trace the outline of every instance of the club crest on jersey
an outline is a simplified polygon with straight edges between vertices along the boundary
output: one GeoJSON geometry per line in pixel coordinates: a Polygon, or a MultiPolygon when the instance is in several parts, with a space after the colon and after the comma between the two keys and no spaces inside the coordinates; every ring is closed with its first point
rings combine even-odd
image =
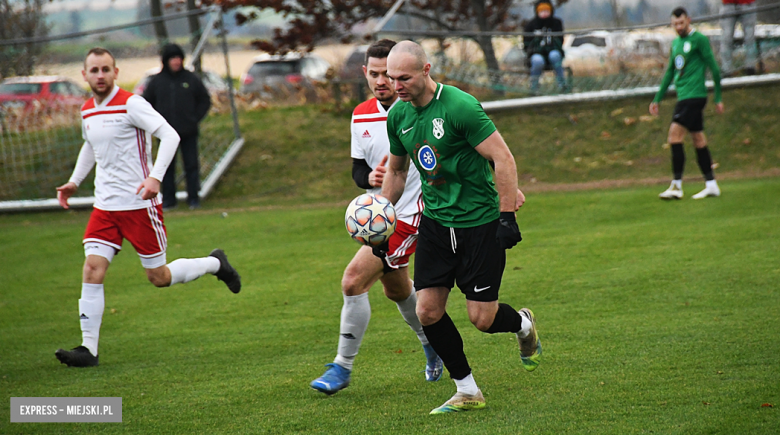
{"type": "Polygon", "coordinates": [[[683,45],[683,52],[686,53],[690,52],[691,48],[691,45],[689,41],[685,41],[683,45]]]}
{"type": "Polygon", "coordinates": [[[684,67],[685,63],[685,59],[683,55],[680,55],[676,56],[674,61],[676,69],[680,70],[681,69],[684,67]]]}
{"type": "Polygon", "coordinates": [[[423,169],[427,171],[431,171],[435,169],[437,165],[436,155],[429,145],[425,145],[418,150],[417,158],[418,156],[418,161],[423,169]]]}
{"type": "Polygon", "coordinates": [[[442,118],[436,118],[432,120],[433,126],[433,134],[436,139],[441,139],[443,136],[445,132],[444,131],[443,125],[444,121],[442,118]]]}

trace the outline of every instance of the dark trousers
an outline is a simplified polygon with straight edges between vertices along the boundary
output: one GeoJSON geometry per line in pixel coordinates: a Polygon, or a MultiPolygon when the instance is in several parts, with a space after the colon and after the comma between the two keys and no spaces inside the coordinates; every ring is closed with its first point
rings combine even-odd
{"type": "MultiPolygon", "coordinates": [[[[199,205],[200,175],[199,177],[198,137],[197,135],[181,137],[178,150],[182,157],[186,179],[187,192],[189,205],[199,205]]],[[[174,157],[165,174],[162,184],[163,203],[164,207],[172,207],[177,204],[176,195],[176,157],[174,157]]]]}

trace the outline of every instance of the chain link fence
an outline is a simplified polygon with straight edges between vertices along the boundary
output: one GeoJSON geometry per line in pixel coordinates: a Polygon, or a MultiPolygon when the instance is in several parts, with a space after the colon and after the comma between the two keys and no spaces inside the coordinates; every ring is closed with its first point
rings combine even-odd
{"type": "MultiPolygon", "coordinates": [[[[117,84],[140,95],[151,76],[162,69],[158,43],[149,30],[151,20],[143,20],[136,23],[58,38],[54,37],[39,38],[33,42],[46,43],[33,76],[7,78],[1,83],[3,98],[0,102],[0,211],[33,208],[57,208],[55,187],[68,181],[82,145],[80,107],[90,95],[81,76],[84,56],[90,47],[101,46],[111,50],[115,56],[119,70],[117,84]]],[[[186,66],[200,75],[212,98],[212,109],[200,125],[199,150],[201,174],[201,197],[205,197],[243,144],[234,97],[235,92],[229,69],[228,47],[222,25],[222,13],[218,8],[166,16],[166,21],[189,15],[201,15],[202,34],[195,47],[190,46],[186,37],[177,42],[189,53],[185,58],[186,66]]],[[[94,171],[80,186],[78,196],[70,201],[75,206],[92,205],[94,171]]],[[[180,160],[178,166],[178,190],[185,188],[180,160]]],[[[13,48],[15,41],[2,41],[1,49],[13,48]]],[[[185,198],[187,193],[179,191],[176,197],[185,198]]]]}
{"type": "MultiPolygon", "coordinates": [[[[667,24],[623,30],[605,30],[595,29],[566,33],[564,37],[564,65],[567,87],[559,87],[552,71],[543,72],[539,88],[532,91],[528,63],[522,44],[522,33],[489,32],[493,38],[493,45],[499,59],[500,70],[489,69],[484,66],[478,45],[468,34],[428,39],[443,32],[422,32],[408,31],[396,32],[399,37],[420,37],[431,56],[434,72],[446,80],[482,90],[496,98],[505,98],[504,95],[529,96],[630,89],[659,85],[668,65],[668,55],[672,40],[678,36],[667,24]]],[[[756,51],[759,59],[756,65],[747,65],[742,30],[735,32],[736,48],[733,54],[734,69],[743,70],[753,67],[759,74],[780,73],[780,25],[760,25],[756,26],[756,51]]],[[[719,16],[697,21],[694,27],[709,38],[716,58],[720,64],[721,31],[719,24],[719,16]]]]}
{"type": "MultiPolygon", "coordinates": [[[[81,74],[84,53],[93,46],[104,46],[115,54],[120,71],[118,81],[121,87],[139,92],[144,80],[161,66],[158,41],[153,37],[152,25],[154,19],[69,35],[0,41],[0,52],[25,44],[44,43],[34,78],[9,78],[18,88],[33,88],[46,81],[50,98],[0,100],[0,211],[57,206],[54,188],[68,180],[82,144],[79,108],[88,96],[81,74]]],[[[485,67],[480,48],[474,39],[480,32],[445,32],[410,30],[378,33],[397,40],[413,38],[421,42],[430,56],[436,80],[461,86],[478,97],[488,111],[650,94],[655,93],[667,65],[670,43],[677,36],[667,23],[617,29],[589,29],[567,32],[564,45],[568,92],[562,95],[551,71],[544,71],[538,92],[531,93],[528,68],[522,46],[522,32],[482,32],[492,38],[500,68],[491,70],[485,67]]],[[[201,196],[206,196],[243,144],[238,121],[241,112],[264,109],[272,106],[315,102],[335,105],[336,110],[349,109],[368,95],[361,69],[364,47],[319,45],[315,52],[328,60],[333,69],[324,81],[316,83],[313,89],[299,86],[280,89],[275,98],[262,98],[255,94],[238,92],[234,87],[243,71],[260,53],[248,50],[245,43],[235,42],[229,48],[220,11],[212,9],[165,16],[164,20],[184,19],[191,14],[198,14],[203,31],[197,46],[190,45],[189,35],[173,40],[188,50],[187,63],[198,68],[212,95],[214,105],[211,112],[201,124],[200,149],[202,184],[201,196]],[[241,61],[231,70],[231,61],[240,57],[241,61]]],[[[734,78],[724,81],[724,86],[775,83],[780,80],[780,26],[761,25],[757,28],[758,76],[734,78]]],[[[694,27],[708,35],[717,57],[720,50],[719,15],[698,19],[694,27]]],[[[72,199],[74,205],[91,205],[92,181],[90,177],[80,188],[81,197],[72,199]]],[[[736,67],[744,66],[744,47],[739,47],[734,54],[736,67]]],[[[765,10],[780,8],[780,2],[765,6],[765,10]]]]}

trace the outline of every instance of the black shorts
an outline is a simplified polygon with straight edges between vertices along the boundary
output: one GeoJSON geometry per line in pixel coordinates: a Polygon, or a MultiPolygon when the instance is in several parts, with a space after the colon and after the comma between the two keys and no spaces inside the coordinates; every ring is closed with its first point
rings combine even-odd
{"type": "Polygon", "coordinates": [[[416,290],[437,287],[453,288],[456,283],[468,300],[486,302],[498,300],[498,295],[506,260],[506,252],[497,244],[496,235],[498,220],[479,226],[470,228],[448,228],[423,215],[420,223],[415,262],[414,283],[416,290]]]}
{"type": "Polygon", "coordinates": [[[703,110],[707,103],[707,98],[692,98],[678,101],[675,107],[672,121],[683,126],[690,132],[699,132],[703,131],[703,110]]]}

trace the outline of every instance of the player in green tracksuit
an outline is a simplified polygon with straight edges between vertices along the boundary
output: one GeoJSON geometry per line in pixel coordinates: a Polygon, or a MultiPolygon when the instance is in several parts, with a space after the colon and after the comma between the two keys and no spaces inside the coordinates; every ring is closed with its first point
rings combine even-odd
{"type": "Polygon", "coordinates": [[[429,75],[431,66],[423,49],[414,42],[404,41],[397,44],[388,55],[387,72],[401,101],[388,113],[387,128],[391,152],[382,191],[392,202],[398,200],[403,190],[410,158],[420,173],[425,207],[419,228],[414,283],[418,297],[416,311],[428,340],[439,355],[457,386],[457,394],[430,413],[435,414],[485,408],[485,400],[472,375],[459,332],[445,310],[449,293],[456,283],[465,296],[470,320],[480,330],[487,333],[512,332],[517,334],[523,367],[530,372],[539,364],[541,349],[532,312],[526,308],[516,311],[509,305],[497,301],[506,258],[506,251],[522,239],[514,215],[524,199],[517,188],[517,174],[514,158],[492,122],[474,97],[456,88],[435,83],[429,75]],[[495,175],[491,170],[491,161],[495,168],[495,175]]]}
{"type": "Polygon", "coordinates": [[[720,190],[714,177],[711,156],[703,130],[703,110],[707,101],[707,89],[705,83],[706,69],[710,69],[714,83],[714,99],[718,114],[723,113],[724,108],[721,95],[720,71],[711,49],[709,39],[691,27],[691,20],[684,8],[676,8],[672,13],[672,24],[679,36],[672,42],[669,64],[659,90],[649,108],[651,114],[658,115],[658,105],[673,80],[678,98],[668,135],[668,142],[671,147],[674,178],[669,188],[658,196],[662,199],[679,199],[683,198],[682,177],[685,161],[683,142],[686,132],[691,135],[697,154],[697,161],[706,181],[705,189],[693,196],[694,199],[720,196],[720,190]]]}

